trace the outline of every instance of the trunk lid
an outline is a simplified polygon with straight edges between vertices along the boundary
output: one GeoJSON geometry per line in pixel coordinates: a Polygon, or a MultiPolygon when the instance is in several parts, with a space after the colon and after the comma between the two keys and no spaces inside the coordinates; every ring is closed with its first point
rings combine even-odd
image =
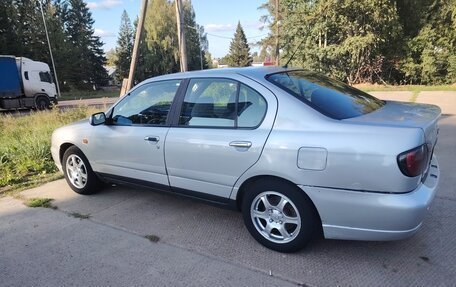
{"type": "Polygon", "coordinates": [[[390,101],[386,101],[386,104],[381,108],[373,112],[358,117],[342,120],[346,122],[351,122],[359,124],[399,127],[408,127],[421,128],[425,134],[426,144],[434,146],[437,140],[438,130],[438,120],[441,114],[441,109],[435,105],[390,101]]]}
{"type": "Polygon", "coordinates": [[[346,122],[351,122],[359,124],[384,126],[420,128],[424,132],[425,141],[423,144],[427,144],[428,154],[428,162],[427,167],[423,174],[423,179],[425,179],[437,140],[439,130],[438,123],[441,113],[441,109],[435,105],[390,101],[386,101],[386,104],[381,108],[373,112],[358,117],[342,120],[346,122]]]}

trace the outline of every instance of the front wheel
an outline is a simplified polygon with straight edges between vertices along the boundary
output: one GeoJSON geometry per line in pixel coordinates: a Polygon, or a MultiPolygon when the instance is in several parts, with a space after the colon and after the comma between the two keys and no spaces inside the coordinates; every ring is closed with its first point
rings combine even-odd
{"type": "Polygon", "coordinates": [[[273,179],[269,179],[252,184],[247,190],[242,203],[242,211],[245,224],[252,236],[263,245],[271,249],[281,252],[293,252],[302,249],[311,239],[317,229],[319,218],[314,206],[310,199],[300,190],[292,184],[273,179]]]}
{"type": "Polygon", "coordinates": [[[49,98],[46,96],[38,96],[35,101],[36,108],[39,110],[44,110],[49,109],[51,108],[51,104],[49,98]]]}
{"type": "Polygon", "coordinates": [[[87,159],[80,149],[74,146],[72,146],[65,151],[62,162],[65,178],[70,187],[77,193],[86,195],[91,194],[97,191],[100,187],[100,182],[99,180],[93,171],[87,159]]]}

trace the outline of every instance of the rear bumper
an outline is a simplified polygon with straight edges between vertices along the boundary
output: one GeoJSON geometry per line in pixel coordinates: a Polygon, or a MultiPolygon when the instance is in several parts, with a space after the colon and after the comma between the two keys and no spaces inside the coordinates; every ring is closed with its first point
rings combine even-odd
{"type": "Polygon", "coordinates": [[[313,201],[320,215],[325,238],[337,239],[382,241],[403,239],[412,235],[418,231],[434,197],[439,183],[439,168],[437,158],[433,156],[429,173],[425,181],[412,191],[404,194],[388,194],[364,192],[345,190],[322,188],[307,186],[300,186],[313,201]]]}

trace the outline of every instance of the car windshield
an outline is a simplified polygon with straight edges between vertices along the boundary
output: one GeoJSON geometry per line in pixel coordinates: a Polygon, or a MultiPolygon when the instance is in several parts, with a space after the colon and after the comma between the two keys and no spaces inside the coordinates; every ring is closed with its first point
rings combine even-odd
{"type": "Polygon", "coordinates": [[[384,101],[378,99],[366,93],[352,87],[340,81],[334,80],[316,73],[302,70],[283,72],[272,74],[266,77],[267,80],[304,102],[323,114],[332,118],[338,120],[356,117],[376,110],[385,105],[384,101]]]}

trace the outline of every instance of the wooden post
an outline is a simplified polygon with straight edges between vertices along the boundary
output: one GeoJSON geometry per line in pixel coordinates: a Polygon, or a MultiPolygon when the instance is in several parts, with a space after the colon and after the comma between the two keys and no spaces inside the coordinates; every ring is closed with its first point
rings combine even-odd
{"type": "MultiPolygon", "coordinates": [[[[138,53],[141,37],[141,35],[142,31],[147,8],[148,0],[142,0],[142,4],[140,16],[139,16],[134,45],[133,50],[130,67],[129,71],[129,75],[126,87],[126,91],[129,91],[131,88],[133,83],[138,53]]],[[[120,96],[123,96],[122,92],[120,96]]]]}
{"type": "Polygon", "coordinates": [[[177,23],[178,37],[180,56],[180,66],[181,72],[185,72],[188,70],[187,65],[186,40],[185,42],[185,28],[184,30],[185,25],[183,16],[182,11],[182,2],[181,0],[177,0],[175,1],[176,5],[176,15],[177,23]]]}

